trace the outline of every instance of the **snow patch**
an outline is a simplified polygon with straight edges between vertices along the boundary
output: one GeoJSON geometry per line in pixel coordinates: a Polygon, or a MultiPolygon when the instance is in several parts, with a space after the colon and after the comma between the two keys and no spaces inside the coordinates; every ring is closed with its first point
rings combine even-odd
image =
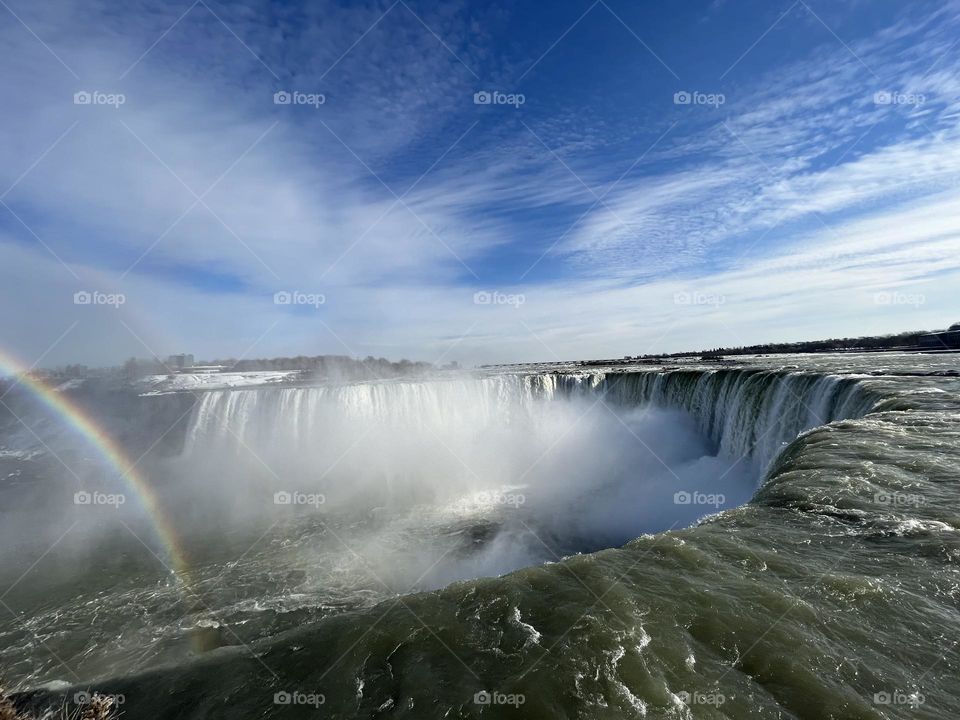
{"type": "Polygon", "coordinates": [[[214,390],[277,384],[292,381],[299,371],[247,371],[242,372],[200,373],[192,374],[188,373],[155,375],[145,377],[138,382],[142,394],[148,396],[180,391],[205,390],[214,390]]]}

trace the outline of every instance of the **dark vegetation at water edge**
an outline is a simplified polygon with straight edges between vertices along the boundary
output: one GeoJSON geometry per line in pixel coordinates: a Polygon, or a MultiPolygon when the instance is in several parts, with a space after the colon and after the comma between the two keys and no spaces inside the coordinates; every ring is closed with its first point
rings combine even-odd
{"type": "Polygon", "coordinates": [[[77,693],[74,707],[64,703],[58,712],[49,708],[39,713],[30,708],[22,707],[30,702],[30,695],[15,696],[0,686],[0,720],[62,720],[114,720],[121,716],[117,706],[116,698],[94,694],[77,693]]]}

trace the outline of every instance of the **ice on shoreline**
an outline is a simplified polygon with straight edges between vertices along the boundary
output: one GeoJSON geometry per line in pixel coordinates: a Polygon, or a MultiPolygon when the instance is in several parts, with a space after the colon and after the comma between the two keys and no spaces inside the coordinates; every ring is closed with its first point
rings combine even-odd
{"type": "Polygon", "coordinates": [[[299,371],[246,371],[240,372],[163,374],[147,376],[138,381],[137,385],[144,395],[154,395],[180,391],[225,389],[276,384],[292,381],[299,371]]]}

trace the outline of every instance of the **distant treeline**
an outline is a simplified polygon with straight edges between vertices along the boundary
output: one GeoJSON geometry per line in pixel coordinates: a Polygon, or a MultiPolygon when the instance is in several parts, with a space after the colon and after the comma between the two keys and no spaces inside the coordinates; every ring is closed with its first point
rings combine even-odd
{"type": "Polygon", "coordinates": [[[654,356],[644,356],[644,358],[663,357],[678,357],[696,354],[706,357],[717,356],[792,353],[806,353],[865,350],[886,350],[918,347],[920,336],[927,333],[920,331],[908,331],[900,334],[851,338],[837,338],[813,341],[782,343],[773,343],[727,348],[716,348],[695,353],[685,352],[654,356]]]}
{"type": "Polygon", "coordinates": [[[237,361],[232,359],[217,359],[201,364],[223,365],[235,371],[301,371],[310,377],[357,379],[407,376],[426,373],[435,369],[432,364],[404,359],[394,362],[382,357],[378,358],[371,356],[361,359],[345,356],[324,355],[320,356],[303,356],[262,359],[245,359],[237,361]]]}

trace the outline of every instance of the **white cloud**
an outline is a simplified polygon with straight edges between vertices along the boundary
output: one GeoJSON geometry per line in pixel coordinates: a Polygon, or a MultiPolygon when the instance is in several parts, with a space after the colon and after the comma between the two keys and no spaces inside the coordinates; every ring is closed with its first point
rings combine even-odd
{"type": "MultiPolygon", "coordinates": [[[[956,62],[947,56],[925,77],[956,21],[944,15],[939,29],[902,24],[856,46],[857,53],[898,88],[929,88],[926,111],[874,106],[874,80],[843,48],[777,72],[731,101],[711,123],[680,125],[615,187],[612,183],[633,159],[605,156],[603,128],[566,115],[531,127],[557,156],[514,119],[472,128],[453,152],[445,152],[478,118],[468,112],[473,77],[399,5],[329,77],[329,100],[320,110],[273,106],[272,92],[279,87],[327,92],[316,80],[387,8],[337,9],[322,26],[280,15],[268,31],[240,7],[229,20],[267,64],[300,69],[279,79],[199,6],[121,81],[117,78],[177,18],[172,9],[136,14],[143,24],[132,28],[107,6],[64,5],[60,13],[33,7],[22,16],[83,79],[79,82],[29,33],[10,23],[0,31],[11,65],[0,91],[17,101],[0,110],[0,193],[27,171],[4,200],[81,278],[77,280],[7,213],[0,224],[0,296],[6,308],[0,332],[27,361],[37,357],[74,321],[78,324],[48,356],[50,361],[103,363],[149,354],[131,331],[160,355],[184,349],[202,357],[240,355],[262,336],[253,355],[341,353],[472,362],[595,357],[946,324],[957,299],[951,280],[960,270],[960,216],[952,189],[960,174],[960,131],[944,120],[957,112],[956,62]],[[129,297],[120,311],[73,306],[72,293],[88,287],[129,297]],[[274,306],[277,289],[324,293],[328,301],[318,312],[274,306]],[[119,109],[73,105],[73,92],[82,88],[125,92],[128,101],[119,109]],[[925,296],[920,307],[876,305],[872,293],[897,289],[925,296]],[[478,289],[524,295],[521,307],[474,305],[478,289]],[[520,277],[545,247],[556,240],[548,273],[520,277]],[[401,194],[436,160],[440,161],[400,203],[363,164],[401,194]],[[908,54],[882,54],[884,47],[922,33],[908,54]],[[724,302],[677,305],[677,293],[695,293],[724,302]],[[188,209],[214,183],[203,205],[188,209]],[[607,192],[580,223],[570,224],[607,192]]],[[[472,66],[484,53],[469,48],[454,8],[430,20],[472,66]]]]}

